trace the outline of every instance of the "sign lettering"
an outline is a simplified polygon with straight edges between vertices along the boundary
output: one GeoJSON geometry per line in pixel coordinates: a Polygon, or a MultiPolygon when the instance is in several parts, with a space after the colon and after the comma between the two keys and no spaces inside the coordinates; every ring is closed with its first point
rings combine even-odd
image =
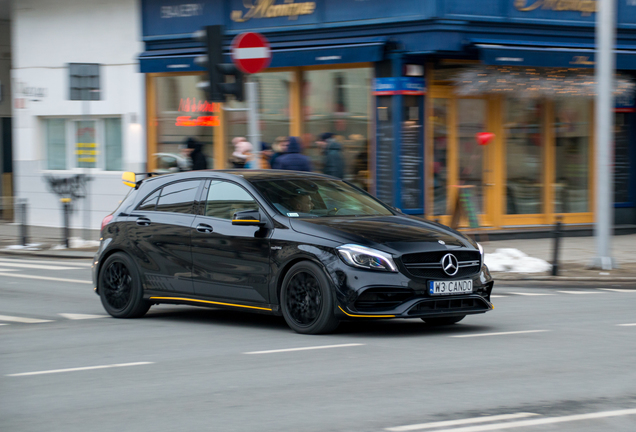
{"type": "Polygon", "coordinates": [[[574,56],[572,61],[570,61],[570,64],[575,65],[579,65],[590,66],[595,64],[595,62],[589,60],[589,56],[574,56]]]}
{"type": "Polygon", "coordinates": [[[308,2],[294,3],[294,0],[287,0],[282,4],[275,4],[275,0],[244,0],[243,3],[247,11],[235,10],[231,12],[231,19],[236,22],[245,22],[253,18],[256,19],[282,17],[288,17],[289,20],[296,20],[301,15],[310,15],[314,13],[316,6],[316,2],[308,2]]]}
{"type": "Polygon", "coordinates": [[[216,113],[220,112],[220,107],[219,103],[211,103],[206,100],[198,100],[195,98],[181,98],[180,101],[178,111],[183,112],[211,112],[216,113]]]}
{"type": "Polygon", "coordinates": [[[198,16],[203,15],[203,3],[194,3],[190,4],[185,4],[170,6],[161,6],[161,19],[182,18],[187,17],[198,16]]]}
{"type": "Polygon", "coordinates": [[[598,5],[597,0],[518,0],[514,0],[514,5],[516,9],[522,12],[529,12],[540,8],[544,10],[581,12],[581,16],[588,16],[598,11],[598,5]]]}

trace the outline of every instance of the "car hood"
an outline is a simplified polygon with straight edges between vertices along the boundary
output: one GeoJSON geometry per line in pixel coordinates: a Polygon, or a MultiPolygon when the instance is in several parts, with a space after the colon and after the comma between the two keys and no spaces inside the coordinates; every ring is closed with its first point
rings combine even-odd
{"type": "Polygon", "coordinates": [[[473,242],[461,234],[441,225],[404,215],[395,215],[393,216],[367,217],[327,217],[323,218],[291,219],[292,228],[298,232],[344,243],[354,243],[374,247],[380,246],[383,250],[399,254],[415,252],[451,249],[462,247],[476,248],[473,242]]]}

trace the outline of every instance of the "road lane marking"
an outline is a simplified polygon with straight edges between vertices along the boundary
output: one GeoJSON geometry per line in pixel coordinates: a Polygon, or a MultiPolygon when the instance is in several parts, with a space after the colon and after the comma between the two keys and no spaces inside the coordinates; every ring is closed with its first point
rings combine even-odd
{"type": "Polygon", "coordinates": [[[21,323],[37,323],[54,322],[51,320],[47,320],[30,318],[0,315],[0,321],[16,322],[21,323]]]}
{"type": "Polygon", "coordinates": [[[113,368],[134,366],[155,364],[153,362],[137,362],[133,363],[115,364],[106,365],[83,367],[51,370],[31,372],[11,374],[5,375],[8,377],[29,376],[48,374],[61,373],[79,371],[91,370],[113,368]]]}
{"type": "Polygon", "coordinates": [[[505,298],[510,296],[502,295],[491,295],[490,298],[505,298]]]}
{"type": "Polygon", "coordinates": [[[508,335],[518,334],[539,333],[544,332],[548,332],[551,330],[528,330],[526,331],[517,331],[507,332],[485,333],[478,334],[458,335],[454,335],[449,337],[458,338],[481,337],[491,336],[508,335]]]}
{"type": "Polygon", "coordinates": [[[601,294],[600,292],[596,291],[558,291],[559,293],[570,294],[601,294]]]}
{"type": "Polygon", "coordinates": [[[449,429],[441,429],[436,432],[484,432],[488,431],[508,429],[550,424],[562,423],[575,421],[590,420],[603,418],[624,416],[636,414],[636,409],[627,409],[623,410],[609,411],[585,414],[573,415],[558,417],[550,417],[546,418],[522,420],[513,422],[465,427],[449,429]]]}
{"type": "Polygon", "coordinates": [[[604,288],[600,288],[600,290],[613,292],[626,293],[636,293],[636,290],[624,289],[618,289],[604,288]]]}
{"type": "Polygon", "coordinates": [[[93,263],[79,262],[75,260],[69,262],[69,259],[65,259],[64,261],[42,260],[19,259],[3,258],[0,257],[0,262],[13,263],[39,264],[58,265],[62,262],[65,266],[82,267],[86,267],[90,268],[93,263]]]}
{"type": "Polygon", "coordinates": [[[354,343],[349,344],[330,345],[307,347],[297,348],[283,349],[262,351],[248,352],[243,354],[265,354],[274,353],[289,352],[311,350],[324,349],[337,348],[358,346],[362,346],[366,344],[354,343]]]}
{"type": "Polygon", "coordinates": [[[74,283],[91,284],[92,286],[92,282],[83,280],[71,279],[60,278],[28,275],[5,273],[0,269],[0,276],[1,276],[30,279],[43,280],[74,283]]]}
{"type": "Polygon", "coordinates": [[[16,263],[0,262],[0,267],[11,267],[29,269],[53,270],[76,270],[83,269],[80,267],[59,266],[51,265],[32,264],[16,263]]]}
{"type": "Polygon", "coordinates": [[[530,293],[514,292],[510,292],[510,294],[513,294],[523,296],[551,296],[556,294],[544,293],[530,293]]]}
{"type": "Polygon", "coordinates": [[[81,320],[90,319],[105,318],[109,316],[107,315],[99,315],[83,314],[61,313],[57,314],[59,315],[70,320],[81,320]]]}
{"type": "Polygon", "coordinates": [[[617,326],[636,326],[636,323],[627,323],[625,324],[617,324],[617,326]]]}
{"type": "Polygon", "coordinates": [[[516,414],[511,414],[488,416],[462,419],[458,420],[442,421],[410,425],[388,428],[384,429],[391,432],[404,432],[428,429],[442,427],[463,425],[465,424],[490,422],[523,418],[540,415],[533,413],[514,413],[516,414]]]}

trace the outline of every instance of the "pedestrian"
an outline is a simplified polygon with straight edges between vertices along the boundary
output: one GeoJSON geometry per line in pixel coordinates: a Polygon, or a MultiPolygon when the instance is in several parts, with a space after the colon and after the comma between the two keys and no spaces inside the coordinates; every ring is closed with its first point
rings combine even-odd
{"type": "Polygon", "coordinates": [[[285,154],[287,147],[287,137],[280,136],[276,138],[272,146],[273,153],[269,160],[269,163],[272,168],[274,167],[275,161],[277,158],[285,154]]]}
{"type": "Polygon", "coordinates": [[[253,148],[252,144],[247,141],[242,137],[237,137],[232,140],[235,149],[231,156],[230,161],[233,167],[238,169],[245,168],[250,168],[253,164],[253,148]]]}
{"type": "Polygon", "coordinates": [[[186,141],[186,151],[184,152],[189,158],[191,162],[190,167],[191,170],[203,170],[208,169],[207,159],[205,155],[202,150],[203,146],[200,142],[194,138],[190,137],[186,141]]]}
{"type": "Polygon", "coordinates": [[[259,168],[267,169],[271,168],[271,164],[270,161],[274,153],[271,146],[267,143],[265,142],[261,142],[260,166],[259,168]]]}
{"type": "Polygon", "coordinates": [[[327,132],[322,135],[321,139],[323,150],[323,174],[330,175],[342,179],[344,176],[344,158],[341,144],[335,140],[332,133],[327,132]]]}
{"type": "Polygon", "coordinates": [[[276,158],[272,166],[275,169],[287,170],[304,171],[311,172],[311,164],[309,158],[301,153],[301,148],[300,143],[297,137],[289,137],[286,153],[276,158]]]}

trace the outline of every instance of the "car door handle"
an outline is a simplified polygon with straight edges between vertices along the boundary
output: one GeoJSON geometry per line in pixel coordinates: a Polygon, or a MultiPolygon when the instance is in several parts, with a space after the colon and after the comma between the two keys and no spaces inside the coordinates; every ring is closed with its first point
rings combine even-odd
{"type": "Polygon", "coordinates": [[[203,233],[211,233],[213,232],[213,228],[210,226],[206,224],[199,224],[196,228],[197,231],[203,233]]]}
{"type": "Polygon", "coordinates": [[[136,221],[137,225],[144,226],[149,226],[151,223],[150,219],[144,218],[138,218],[136,221]]]}

